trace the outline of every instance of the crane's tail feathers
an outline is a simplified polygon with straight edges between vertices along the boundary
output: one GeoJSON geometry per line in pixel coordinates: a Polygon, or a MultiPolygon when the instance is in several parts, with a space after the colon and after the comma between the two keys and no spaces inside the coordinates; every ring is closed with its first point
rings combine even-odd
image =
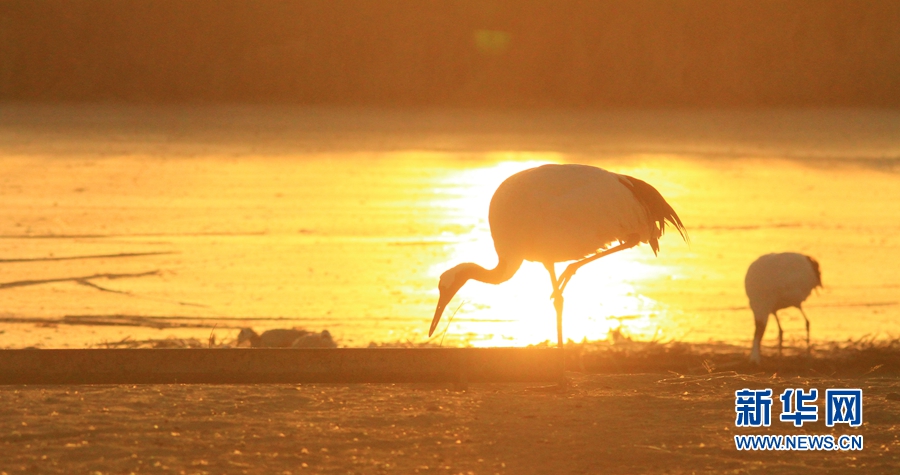
{"type": "Polygon", "coordinates": [[[658,236],[663,236],[667,220],[677,230],[684,241],[689,243],[690,241],[687,231],[680,218],[671,206],[653,186],[641,180],[626,175],[627,180],[620,181],[631,190],[637,200],[645,207],[651,220],[650,244],[655,254],[659,251],[658,236]]]}

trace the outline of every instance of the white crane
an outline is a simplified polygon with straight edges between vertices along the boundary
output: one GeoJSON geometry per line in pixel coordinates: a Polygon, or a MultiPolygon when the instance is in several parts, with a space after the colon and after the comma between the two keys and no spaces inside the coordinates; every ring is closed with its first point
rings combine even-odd
{"type": "Polygon", "coordinates": [[[745,288],[755,320],[756,328],[750,359],[755,363],[760,363],[760,345],[770,313],[775,317],[779,332],[778,336],[779,354],[782,350],[783,332],[777,311],[789,307],[798,307],[806,322],[807,350],[810,343],[810,323],[801,305],[814,289],[821,286],[821,273],[819,263],[812,257],[800,253],[787,252],[766,254],[760,257],[749,266],[745,279],[745,288]]]}
{"type": "Polygon", "coordinates": [[[449,301],[469,279],[492,284],[498,284],[509,280],[525,260],[542,263],[549,272],[553,290],[551,297],[556,311],[558,344],[561,350],[563,346],[562,317],[564,288],[580,267],[601,257],[648,242],[655,253],[659,250],[658,238],[663,234],[666,221],[672,224],[686,241],[685,227],[676,213],[656,189],[644,181],[591,166],[572,164],[546,165],[516,173],[505,180],[494,193],[489,208],[489,223],[498,261],[497,266],[489,270],[474,263],[459,264],[443,273],[439,282],[440,295],[428,336],[433,334],[449,301]],[[554,263],[573,261],[557,279],[554,263]]]}

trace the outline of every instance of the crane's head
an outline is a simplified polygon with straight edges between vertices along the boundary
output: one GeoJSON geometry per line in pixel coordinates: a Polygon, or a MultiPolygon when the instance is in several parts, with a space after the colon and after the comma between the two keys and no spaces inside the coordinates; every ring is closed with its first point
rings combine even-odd
{"type": "Polygon", "coordinates": [[[810,256],[804,256],[809,260],[817,279],[817,287],[821,287],[823,286],[821,278],[821,270],[818,261],[810,256]]]}
{"type": "Polygon", "coordinates": [[[254,347],[259,346],[260,342],[260,335],[255,332],[252,328],[242,328],[239,333],[237,339],[237,346],[250,346],[254,347]]]}
{"type": "Polygon", "coordinates": [[[460,264],[446,271],[440,276],[439,287],[440,296],[429,332],[429,338],[433,334],[440,320],[446,306],[459,290],[470,278],[468,270],[472,267],[472,264],[460,264]]]}

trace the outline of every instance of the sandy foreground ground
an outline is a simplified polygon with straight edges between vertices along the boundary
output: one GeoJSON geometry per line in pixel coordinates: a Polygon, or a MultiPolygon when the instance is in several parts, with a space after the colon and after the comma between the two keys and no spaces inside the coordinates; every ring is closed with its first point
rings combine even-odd
{"type": "Polygon", "coordinates": [[[570,373],[571,388],[562,394],[527,391],[525,384],[473,384],[463,392],[444,385],[272,385],[6,386],[0,390],[0,473],[126,474],[131,473],[201,474],[206,473],[284,474],[321,473],[465,473],[483,474],[562,473],[815,473],[897,473],[900,468],[900,379],[893,377],[856,378],[752,376],[725,372],[699,376],[668,374],[606,375],[570,373]],[[854,429],[842,424],[830,430],[824,423],[824,398],[819,398],[820,421],[797,428],[777,420],[781,408],[776,396],[786,387],[819,388],[863,388],[864,427],[854,429]],[[735,434],[863,434],[863,451],[749,452],[735,450],[735,434]],[[744,388],[762,389],[769,387],[776,391],[772,427],[760,429],[735,428],[734,391],[744,388]]]}

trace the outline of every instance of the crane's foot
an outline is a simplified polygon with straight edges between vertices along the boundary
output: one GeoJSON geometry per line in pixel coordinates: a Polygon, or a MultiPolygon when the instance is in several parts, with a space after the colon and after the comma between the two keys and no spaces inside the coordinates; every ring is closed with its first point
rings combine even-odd
{"type": "Polygon", "coordinates": [[[749,360],[751,363],[758,366],[761,365],[761,357],[760,352],[758,348],[754,347],[751,352],[749,360]]]}
{"type": "Polygon", "coordinates": [[[453,383],[453,391],[456,392],[464,392],[468,391],[468,383],[465,381],[457,381],[453,383]]]}

